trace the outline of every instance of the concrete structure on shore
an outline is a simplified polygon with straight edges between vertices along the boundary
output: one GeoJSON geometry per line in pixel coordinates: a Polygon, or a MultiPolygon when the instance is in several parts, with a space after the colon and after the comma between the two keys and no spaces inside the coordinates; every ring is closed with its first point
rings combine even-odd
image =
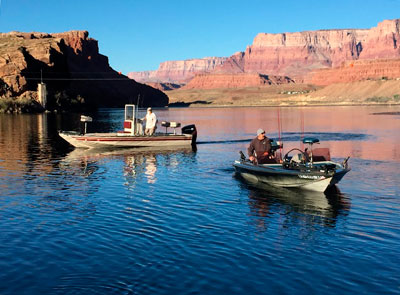
{"type": "Polygon", "coordinates": [[[47,102],[47,93],[46,84],[42,82],[38,84],[38,91],[37,89],[38,95],[38,97],[39,103],[43,106],[41,107],[46,108],[47,102]]]}

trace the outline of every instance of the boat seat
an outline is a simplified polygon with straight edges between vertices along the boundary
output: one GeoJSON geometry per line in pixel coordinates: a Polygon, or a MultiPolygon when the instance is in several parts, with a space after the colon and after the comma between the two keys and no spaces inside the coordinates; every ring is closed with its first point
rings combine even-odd
{"type": "Polygon", "coordinates": [[[307,137],[303,139],[303,143],[306,144],[310,144],[319,143],[319,139],[312,137],[307,137]]]}
{"type": "Polygon", "coordinates": [[[165,134],[166,133],[167,133],[168,126],[169,127],[174,128],[174,134],[176,134],[176,132],[175,128],[177,128],[181,126],[181,123],[177,122],[171,122],[163,121],[162,123],[161,121],[161,126],[166,128],[165,134]]]}

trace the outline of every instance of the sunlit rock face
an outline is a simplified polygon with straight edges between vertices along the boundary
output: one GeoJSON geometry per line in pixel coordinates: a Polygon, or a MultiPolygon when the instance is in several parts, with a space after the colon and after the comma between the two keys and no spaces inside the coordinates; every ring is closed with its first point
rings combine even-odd
{"type": "Polygon", "coordinates": [[[128,73],[128,77],[137,81],[145,83],[150,82],[162,82],[175,83],[179,84],[181,83],[185,83],[192,79],[196,74],[207,73],[211,72],[218,66],[222,64],[226,59],[226,57],[204,57],[206,58],[172,61],[165,61],[160,64],[158,69],[154,71],[132,72],[128,73]]]}
{"type": "Polygon", "coordinates": [[[13,32],[0,34],[0,97],[15,97],[20,96],[27,92],[36,90],[37,84],[42,78],[47,85],[51,102],[51,95],[58,92],[66,92],[65,97],[77,97],[78,95],[84,99],[87,105],[100,106],[120,106],[128,102],[132,102],[141,94],[143,105],[163,106],[168,104],[168,98],[164,93],[149,86],[140,84],[117,72],[110,67],[106,56],[100,54],[97,40],[90,38],[88,31],[69,31],[71,32],[49,34],[45,33],[29,33],[13,32]]]}
{"type": "Polygon", "coordinates": [[[238,52],[227,58],[210,58],[181,61],[162,62],[158,70],[153,71],[130,73],[130,77],[138,81],[149,82],[157,82],[164,81],[186,83],[193,79],[187,87],[210,87],[210,85],[229,85],[229,87],[240,87],[244,85],[258,85],[260,80],[258,76],[243,76],[242,74],[258,74],[272,76],[288,77],[296,82],[304,82],[322,85],[336,81],[347,82],[382,76],[398,77],[397,68],[386,60],[400,59],[399,43],[400,39],[399,29],[400,19],[382,21],[375,28],[367,29],[349,29],[309,31],[277,34],[261,33],[255,37],[253,43],[242,52],[238,52]],[[334,69],[331,73],[323,69],[334,69]],[[335,75],[328,79],[327,75],[335,75]],[[373,62],[381,59],[386,61],[373,62]],[[240,74],[237,78],[231,76],[240,74]],[[219,76],[223,74],[227,76],[219,76]]]}
{"type": "Polygon", "coordinates": [[[256,36],[252,45],[248,46],[244,52],[236,53],[230,57],[220,66],[215,69],[216,72],[235,73],[256,73],[288,76],[294,79],[301,80],[310,72],[316,69],[340,67],[345,61],[372,59],[385,59],[400,58],[399,42],[400,38],[399,32],[400,20],[386,20],[380,23],[376,27],[369,29],[355,29],[308,31],[303,32],[275,34],[261,33],[256,36]]]}

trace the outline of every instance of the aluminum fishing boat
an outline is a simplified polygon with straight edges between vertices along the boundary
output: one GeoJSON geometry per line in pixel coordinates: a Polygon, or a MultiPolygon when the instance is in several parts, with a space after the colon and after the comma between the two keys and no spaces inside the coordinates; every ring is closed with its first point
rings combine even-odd
{"type": "Polygon", "coordinates": [[[92,118],[87,116],[81,116],[81,120],[84,124],[84,131],[80,132],[74,131],[60,131],[59,136],[75,147],[80,148],[99,148],[142,147],[155,147],[159,148],[168,147],[189,147],[196,144],[197,132],[196,128],[194,124],[185,126],[181,128],[181,134],[177,133],[176,129],[182,126],[177,122],[162,122],[160,126],[165,127],[165,132],[158,132],[151,136],[144,136],[141,120],[138,118],[136,105],[125,105],[124,124],[123,122],[124,130],[111,133],[86,133],[87,129],[87,123],[92,122],[92,118]],[[168,132],[168,128],[172,128],[174,132],[168,132]]]}
{"type": "MultiPolygon", "coordinates": [[[[289,151],[284,157],[281,163],[276,163],[260,164],[254,163],[247,159],[242,152],[240,160],[235,161],[233,165],[237,173],[248,181],[264,183],[276,187],[293,188],[297,188],[319,192],[323,192],[340,181],[346,173],[351,170],[348,164],[349,156],[341,163],[331,161],[330,156],[329,149],[323,148],[313,150],[312,145],[320,141],[315,138],[304,138],[303,143],[310,145],[311,149],[303,151],[296,148],[289,151]]],[[[272,144],[274,153],[280,146],[272,144]]]]}

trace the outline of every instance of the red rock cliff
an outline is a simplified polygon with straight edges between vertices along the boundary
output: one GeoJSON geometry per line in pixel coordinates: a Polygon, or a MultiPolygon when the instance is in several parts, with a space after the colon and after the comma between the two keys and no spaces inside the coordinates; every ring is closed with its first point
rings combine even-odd
{"type": "Polygon", "coordinates": [[[217,66],[222,64],[226,59],[225,57],[205,57],[207,58],[172,61],[167,61],[160,64],[158,69],[154,71],[134,72],[128,73],[128,77],[137,81],[145,83],[148,82],[161,82],[180,83],[184,83],[188,81],[193,78],[196,74],[205,73],[213,71],[217,66]]]}
{"type": "Polygon", "coordinates": [[[300,80],[309,72],[315,69],[336,67],[349,60],[389,58],[400,58],[399,43],[400,39],[399,34],[400,20],[386,20],[380,23],[375,28],[363,30],[352,29],[336,30],[326,30],[276,34],[261,33],[256,36],[252,45],[247,47],[243,53],[236,53],[215,69],[215,72],[235,73],[240,72],[279,75],[286,75],[300,80]]]}
{"type": "MultiPolygon", "coordinates": [[[[162,63],[157,71],[149,72],[140,72],[129,76],[140,81],[172,81],[189,79],[199,73],[211,71],[211,74],[230,74],[255,73],[265,75],[288,76],[299,82],[310,81],[320,84],[324,79],[321,74],[312,78],[318,69],[333,69],[341,68],[345,62],[382,59],[393,59],[400,58],[400,49],[399,45],[400,39],[400,19],[381,21],[376,27],[369,29],[348,29],[309,31],[277,34],[261,33],[255,37],[252,45],[248,46],[244,52],[239,52],[226,59],[222,58],[216,61],[207,67],[205,60],[200,67],[196,60],[169,62],[162,63]]],[[[361,79],[367,78],[365,74],[355,74],[354,70],[359,68],[358,62],[351,75],[344,73],[339,80],[349,78],[352,82],[357,76],[361,79]]],[[[209,85],[216,84],[211,80],[216,77],[212,75],[208,78],[201,75],[201,83],[197,77],[198,85],[209,85]],[[205,79],[211,79],[207,83],[205,79]]],[[[386,72],[382,67],[390,64],[384,62],[376,66],[378,71],[386,72]]],[[[336,81],[338,77],[331,79],[325,81],[336,81]]],[[[340,75],[336,70],[335,75],[340,75]]],[[[375,73],[370,77],[376,77],[375,73]]]]}
{"type": "Polygon", "coordinates": [[[27,33],[13,32],[0,34],[0,97],[13,97],[18,96],[29,90],[35,91],[42,71],[43,75],[43,80],[47,85],[49,93],[49,103],[55,103],[55,93],[63,92],[66,100],[79,96],[84,98],[87,105],[96,106],[121,106],[128,102],[134,102],[140,93],[143,105],[163,106],[168,104],[168,98],[164,93],[149,86],[138,83],[116,72],[109,66],[107,57],[100,54],[97,40],[90,38],[87,31],[71,31],[71,32],[51,34],[41,33],[27,33]]]}

